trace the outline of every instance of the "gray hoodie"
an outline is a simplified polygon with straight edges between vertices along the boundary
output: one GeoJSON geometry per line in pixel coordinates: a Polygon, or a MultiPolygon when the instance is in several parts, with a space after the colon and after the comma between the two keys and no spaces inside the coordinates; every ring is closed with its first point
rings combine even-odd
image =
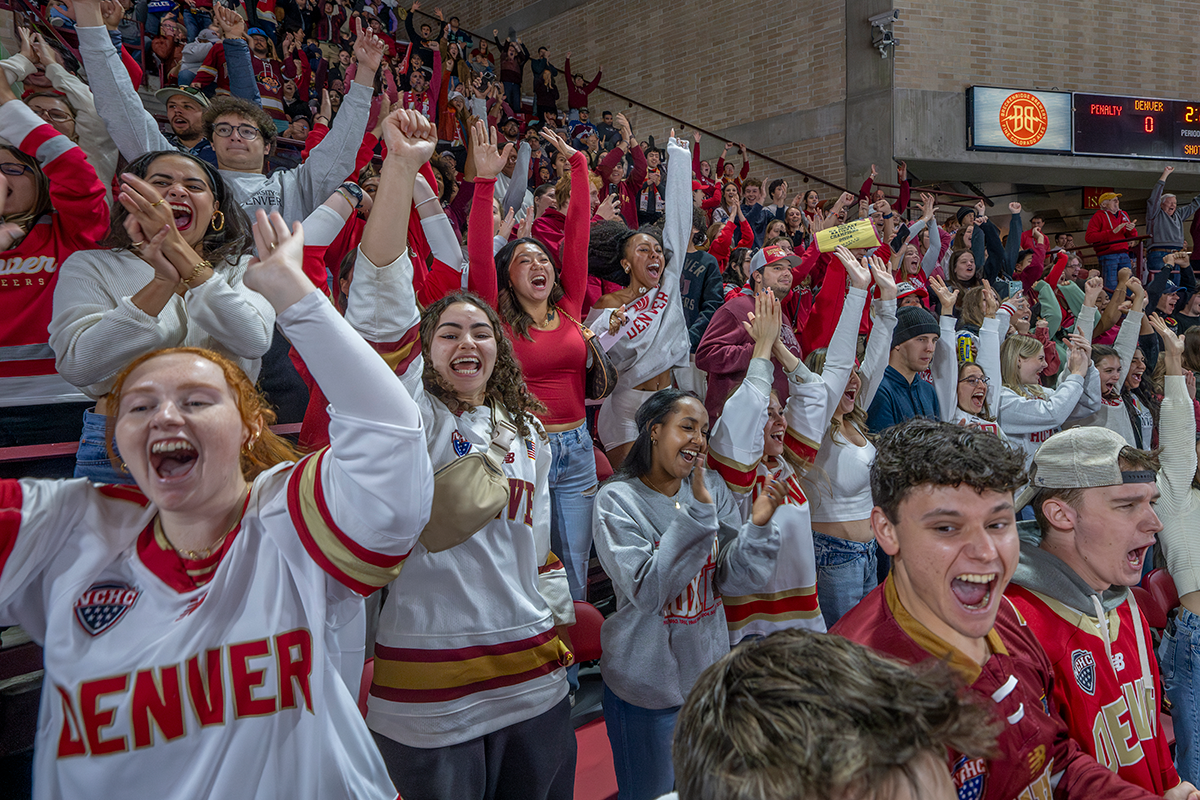
{"type": "Polygon", "coordinates": [[[1103,592],[1097,593],[1066,564],[1056,556],[1027,541],[1021,541],[1020,561],[1012,579],[1012,583],[1048,596],[1089,617],[1098,621],[1094,598],[1098,599],[1106,614],[1125,602],[1130,590],[1124,586],[1113,586],[1103,592]]]}
{"type": "Polygon", "coordinates": [[[614,479],[599,489],[594,508],[594,534],[597,554],[615,589],[617,611],[604,622],[601,632],[603,651],[601,668],[606,686],[628,703],[655,710],[681,706],[700,672],[729,651],[729,635],[720,595],[745,595],[763,588],[772,576],[781,538],[773,522],[761,527],[748,522],[742,524],[738,506],[721,477],[707,470],[705,482],[714,503],[702,504],[694,499],[690,477],[684,480],[677,494],[669,498],[647,487],[640,479],[614,479]]]}

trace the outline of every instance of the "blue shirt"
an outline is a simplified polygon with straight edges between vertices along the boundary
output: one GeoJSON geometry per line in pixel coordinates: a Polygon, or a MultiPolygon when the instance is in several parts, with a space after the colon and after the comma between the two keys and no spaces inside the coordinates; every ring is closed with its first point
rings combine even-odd
{"type": "Polygon", "coordinates": [[[919,415],[940,420],[940,407],[934,387],[916,375],[910,384],[901,373],[889,365],[885,371],[879,387],[868,411],[867,423],[871,432],[875,433],[919,415]]]}

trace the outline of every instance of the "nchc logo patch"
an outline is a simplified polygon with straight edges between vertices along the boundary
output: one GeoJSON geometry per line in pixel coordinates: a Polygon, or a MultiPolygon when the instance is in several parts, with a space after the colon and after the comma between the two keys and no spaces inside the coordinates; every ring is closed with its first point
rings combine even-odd
{"type": "Polygon", "coordinates": [[[1095,660],[1090,650],[1077,649],[1072,651],[1071,658],[1072,667],[1075,679],[1080,689],[1090,695],[1094,695],[1095,691],[1096,675],[1095,660]]]}
{"type": "Polygon", "coordinates": [[[77,620],[90,635],[97,636],[115,625],[135,603],[141,591],[125,583],[110,582],[93,585],[77,599],[74,609],[77,620]]]}
{"type": "Polygon", "coordinates": [[[957,760],[951,770],[952,776],[959,800],[979,800],[983,797],[987,772],[985,758],[974,758],[964,755],[957,760]]]}

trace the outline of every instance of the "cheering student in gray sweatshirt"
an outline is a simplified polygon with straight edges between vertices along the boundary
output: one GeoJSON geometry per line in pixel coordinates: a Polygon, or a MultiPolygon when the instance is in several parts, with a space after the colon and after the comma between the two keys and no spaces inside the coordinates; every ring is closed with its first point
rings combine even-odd
{"type": "Polygon", "coordinates": [[[771,478],[753,504],[749,519],[743,525],[739,507],[719,475],[705,473],[708,414],[694,394],[667,388],[651,395],[636,412],[637,437],[619,473],[598,492],[594,508],[594,542],[602,565],[612,581],[618,610],[602,626],[604,697],[604,713],[621,797],[656,797],[672,790],[671,738],[676,716],[698,675],[731,649],[721,595],[745,595],[762,589],[772,577],[781,538],[772,518],[785,493],[784,483],[771,478]]]}
{"type": "Polygon", "coordinates": [[[1148,252],[1148,267],[1152,278],[1163,268],[1163,258],[1170,253],[1187,247],[1184,229],[1184,225],[1200,207],[1200,196],[1195,197],[1185,206],[1180,207],[1174,194],[1164,193],[1165,182],[1175,168],[1167,165],[1156,183],[1147,202],[1146,229],[1151,239],[1148,252]]]}

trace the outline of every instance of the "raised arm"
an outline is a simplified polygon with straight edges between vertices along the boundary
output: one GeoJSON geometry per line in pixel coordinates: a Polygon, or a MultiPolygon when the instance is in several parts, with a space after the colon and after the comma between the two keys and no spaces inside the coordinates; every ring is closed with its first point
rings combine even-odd
{"type": "Polygon", "coordinates": [[[259,209],[254,231],[258,251],[266,257],[250,266],[245,277],[250,287],[268,299],[278,316],[281,329],[296,348],[332,406],[330,418],[331,447],[301,463],[293,487],[304,493],[307,479],[316,484],[315,497],[337,528],[354,542],[345,551],[363,565],[349,574],[341,566],[328,570],[334,579],[365,595],[394,578],[428,520],[433,484],[420,411],[408,392],[382,359],[359,337],[301,271],[303,236],[301,223],[295,222],[290,230],[278,212],[269,217],[259,209]]]}
{"type": "Polygon", "coordinates": [[[686,256],[687,245],[690,238],[692,199],[690,188],[690,176],[688,168],[689,154],[686,141],[675,138],[673,129],[667,146],[668,158],[668,167],[664,194],[665,210],[663,229],[664,248],[668,256],[668,263],[661,281],[666,291],[673,294],[678,286],[686,256]]]}
{"type": "Polygon", "coordinates": [[[175,149],[160,132],[157,122],[145,109],[136,91],[129,80],[118,51],[113,45],[99,15],[99,3],[94,0],[83,0],[75,7],[80,19],[80,27],[76,28],[80,49],[80,55],[96,100],[97,113],[104,121],[113,140],[126,160],[132,161],[148,152],[175,149]],[[94,8],[95,20],[89,24],[91,13],[94,8]]]}
{"type": "Polygon", "coordinates": [[[571,167],[570,178],[571,192],[567,207],[561,256],[562,268],[560,279],[564,292],[563,304],[568,313],[578,320],[587,285],[589,232],[591,211],[590,206],[590,180],[586,157],[572,147],[552,130],[545,129],[540,134],[568,159],[571,167]]]}

